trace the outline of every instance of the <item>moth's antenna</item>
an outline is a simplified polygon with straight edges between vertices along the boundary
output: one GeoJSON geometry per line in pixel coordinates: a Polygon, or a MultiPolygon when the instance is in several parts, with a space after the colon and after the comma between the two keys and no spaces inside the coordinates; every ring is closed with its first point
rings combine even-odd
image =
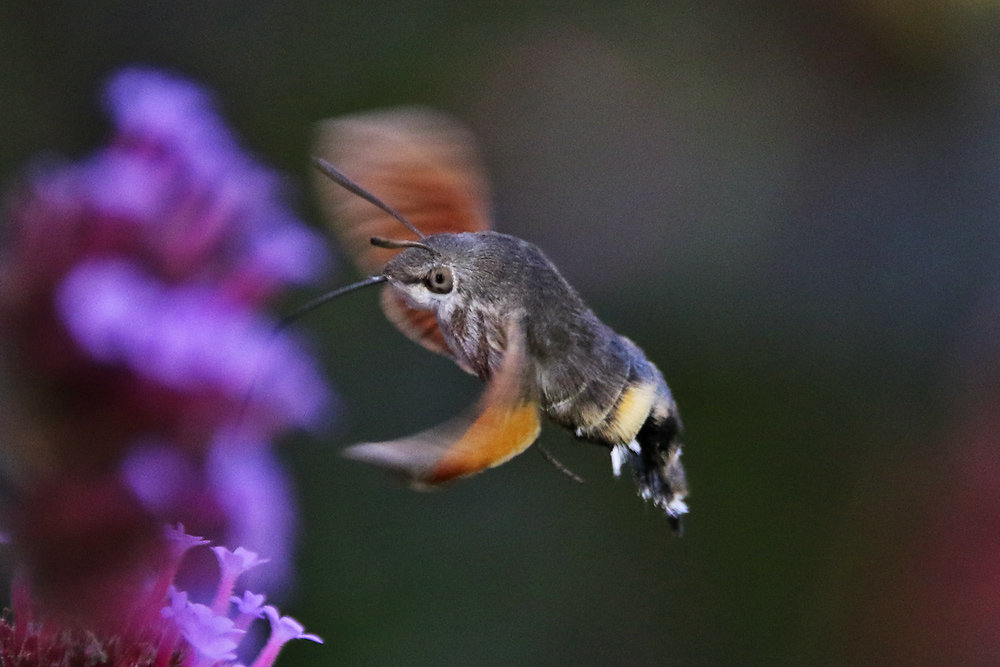
{"type": "Polygon", "coordinates": [[[383,275],[376,275],[355,283],[333,290],[311,300],[279,321],[275,329],[276,334],[298,319],[337,298],[352,291],[387,281],[387,277],[383,275]]]}
{"type": "Polygon", "coordinates": [[[398,212],[359,185],[355,183],[325,160],[318,157],[312,157],[312,163],[317,169],[341,187],[373,204],[400,222],[420,238],[427,238],[414,225],[398,212]]]}
{"type": "Polygon", "coordinates": [[[425,244],[416,241],[400,240],[392,240],[379,237],[372,237],[370,240],[371,245],[382,248],[389,249],[418,248],[429,252],[433,254],[439,254],[435,250],[425,244]]]}
{"type": "Polygon", "coordinates": [[[559,471],[575,482],[581,484],[585,483],[584,479],[576,474],[559,461],[546,449],[539,443],[536,446],[538,450],[546,460],[548,462],[559,471]]]}

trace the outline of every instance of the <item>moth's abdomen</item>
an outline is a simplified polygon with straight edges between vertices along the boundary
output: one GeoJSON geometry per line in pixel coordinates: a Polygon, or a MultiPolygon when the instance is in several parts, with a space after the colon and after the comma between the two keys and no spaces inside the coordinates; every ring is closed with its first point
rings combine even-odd
{"type": "Polygon", "coordinates": [[[633,472],[639,494],[643,499],[651,501],[666,513],[674,531],[680,531],[680,516],[688,512],[685,500],[688,491],[685,472],[681,461],[680,422],[673,399],[668,402],[662,401],[655,406],[632,442],[627,445],[618,445],[612,451],[613,465],[617,474],[622,464],[626,462],[633,472]]]}
{"type": "Polygon", "coordinates": [[[623,390],[614,406],[599,422],[591,425],[580,425],[577,429],[578,435],[612,446],[628,444],[634,439],[645,422],[658,398],[658,387],[653,383],[638,381],[630,381],[623,390]]]}
{"type": "Polygon", "coordinates": [[[617,336],[617,342],[623,351],[627,362],[623,379],[616,393],[611,395],[611,400],[600,411],[586,410],[582,404],[577,406],[575,412],[581,418],[574,426],[579,436],[598,441],[611,446],[628,444],[633,441],[655,408],[661,410],[675,410],[670,392],[659,370],[646,359],[642,351],[627,338],[617,336]]]}
{"type": "Polygon", "coordinates": [[[617,476],[624,464],[631,468],[641,497],[652,502],[665,511],[674,529],[680,530],[679,517],[688,511],[684,499],[687,494],[686,476],[681,461],[681,424],[675,401],[660,372],[630,340],[622,339],[631,352],[631,362],[627,381],[616,402],[599,423],[577,429],[579,436],[611,446],[614,472],[617,476]]]}

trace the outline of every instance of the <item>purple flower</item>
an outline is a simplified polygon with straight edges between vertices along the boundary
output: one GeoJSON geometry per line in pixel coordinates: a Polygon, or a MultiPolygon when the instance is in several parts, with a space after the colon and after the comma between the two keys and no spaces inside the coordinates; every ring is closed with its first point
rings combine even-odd
{"type": "Polygon", "coordinates": [[[271,640],[283,644],[294,639],[305,639],[322,644],[323,642],[321,638],[312,634],[306,634],[304,631],[304,626],[294,619],[287,616],[281,616],[275,607],[269,605],[264,607],[264,611],[271,624],[272,636],[271,640]]]}
{"type": "MultiPolygon", "coordinates": [[[[57,667],[72,664],[99,664],[111,667],[230,667],[240,653],[249,654],[255,647],[242,646],[247,628],[254,619],[266,616],[272,626],[268,642],[259,652],[253,664],[259,667],[270,667],[284,644],[294,639],[306,639],[322,643],[318,637],[304,632],[303,626],[290,617],[282,617],[273,606],[263,605],[264,596],[245,591],[241,597],[234,597],[236,618],[232,618],[228,610],[221,612],[191,600],[188,592],[179,590],[171,583],[165,589],[148,592],[137,609],[156,611],[152,614],[136,614],[127,624],[96,630],[81,628],[74,622],[66,623],[64,618],[36,615],[30,592],[15,583],[14,623],[6,616],[0,620],[0,662],[27,667],[57,667]]],[[[241,547],[233,551],[215,546],[219,559],[231,574],[267,562],[241,547]]],[[[205,545],[206,541],[188,535],[179,527],[165,530],[171,542],[187,550],[205,545]]],[[[222,576],[218,582],[217,596],[232,585],[222,576]]],[[[154,569],[146,574],[153,579],[162,580],[167,572],[154,569]]]]}
{"type": "Polygon", "coordinates": [[[258,618],[263,616],[265,612],[262,609],[266,596],[262,594],[255,594],[247,590],[242,597],[233,596],[230,601],[237,605],[237,610],[242,614],[248,614],[258,618]]]}
{"type": "Polygon", "coordinates": [[[190,549],[199,546],[209,544],[210,542],[201,537],[189,535],[185,532],[183,524],[179,523],[174,527],[168,525],[165,529],[165,535],[170,545],[172,550],[178,557],[182,557],[190,549]]]}
{"type": "MultiPolygon", "coordinates": [[[[304,627],[293,618],[280,616],[275,606],[263,605],[265,596],[244,591],[242,597],[226,596],[225,603],[235,603],[238,615],[235,621],[215,604],[212,608],[190,602],[186,593],[170,589],[170,604],[161,611],[162,618],[172,619],[189,645],[197,652],[202,667],[221,661],[235,660],[238,643],[253,618],[267,616],[271,626],[271,633],[268,641],[253,663],[254,667],[270,667],[283,645],[294,639],[307,639],[322,644],[320,637],[304,633],[304,627]]],[[[269,561],[241,547],[231,551],[223,546],[211,547],[220,562],[221,571],[215,600],[223,599],[223,595],[232,590],[232,582],[243,573],[269,561]]]]}
{"type": "Polygon", "coordinates": [[[237,548],[234,552],[223,547],[211,547],[217,558],[221,569],[220,583],[213,607],[217,613],[222,613],[228,607],[236,581],[245,572],[251,569],[269,561],[269,559],[260,559],[257,554],[242,547],[237,548]]]}
{"type": "Polygon", "coordinates": [[[255,594],[247,590],[242,597],[232,596],[229,600],[235,604],[238,615],[236,622],[236,627],[246,630],[255,619],[264,617],[265,613],[264,604],[266,597],[264,594],[255,594]]]}
{"type": "Polygon", "coordinates": [[[280,615],[276,608],[269,605],[262,608],[269,620],[271,628],[271,634],[267,643],[251,666],[252,667],[271,667],[281,648],[289,641],[296,639],[304,639],[323,644],[322,639],[316,635],[304,633],[304,626],[294,619],[290,617],[280,615]]]}
{"type": "Polygon", "coordinates": [[[190,602],[186,593],[171,591],[171,605],[163,609],[162,616],[173,621],[188,644],[199,656],[199,663],[234,660],[236,656],[235,650],[238,645],[240,636],[246,632],[236,628],[234,621],[225,616],[216,614],[213,610],[204,605],[190,602]]]}
{"type": "Polygon", "coordinates": [[[239,546],[235,551],[231,551],[224,547],[218,546],[212,548],[220,564],[224,577],[237,577],[247,570],[270,561],[269,560],[260,558],[257,554],[239,546]]]}
{"type": "MultiPolygon", "coordinates": [[[[314,279],[327,263],[324,244],[289,210],[284,180],[247,153],[216,111],[212,96],[191,82],[151,69],[131,68],[112,76],[103,97],[115,127],[109,145],[74,163],[51,160],[34,166],[8,196],[0,271],[0,339],[12,364],[13,397],[31,398],[13,406],[25,427],[9,438],[23,474],[22,504],[12,509],[14,536],[26,572],[58,607],[78,612],[100,605],[111,626],[145,614],[130,606],[141,580],[124,572],[142,572],[153,562],[167,563],[147,595],[162,596],[189,549],[201,543],[179,531],[166,538],[158,526],[181,521],[199,534],[232,539],[275,556],[274,579],[287,576],[296,514],[289,482],[270,451],[270,441],[288,429],[315,426],[331,398],[310,354],[292,334],[274,334],[275,321],[262,309],[282,288],[314,279]],[[68,587],[78,592],[62,600],[68,587]]],[[[224,614],[237,574],[227,571],[215,614],[224,614]]],[[[215,627],[196,607],[187,615],[215,627]]]]}
{"type": "Polygon", "coordinates": [[[211,210],[241,217],[240,225],[230,230],[230,241],[242,251],[241,261],[253,263],[255,269],[281,283],[309,281],[326,263],[326,257],[315,237],[304,228],[281,202],[283,187],[281,181],[241,150],[232,134],[214,111],[214,102],[206,92],[192,84],[154,70],[135,68],[122,71],[110,82],[106,94],[106,105],[119,124],[119,141],[127,146],[185,156],[185,165],[195,180],[215,184],[217,198],[211,210]]]}
{"type": "Polygon", "coordinates": [[[147,273],[137,262],[124,259],[101,259],[81,262],[68,275],[56,292],[56,307],[72,338],[91,358],[104,363],[123,366],[142,379],[174,391],[228,395],[235,404],[245,397],[269,408],[283,423],[304,426],[314,423],[328,396],[325,385],[310,361],[287,337],[273,336],[274,324],[249,310],[233,306],[218,292],[203,284],[172,286],[147,273]]]}

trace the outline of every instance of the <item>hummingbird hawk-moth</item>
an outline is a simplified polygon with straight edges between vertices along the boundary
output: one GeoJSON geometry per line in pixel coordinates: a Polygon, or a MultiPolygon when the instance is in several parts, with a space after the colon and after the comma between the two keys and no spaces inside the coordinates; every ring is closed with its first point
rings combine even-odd
{"type": "Polygon", "coordinates": [[[609,447],[615,476],[625,464],[633,471],[640,495],[664,510],[675,530],[687,508],[677,406],[661,374],[636,345],[601,322],[536,245],[490,229],[487,185],[470,134],[449,118],[427,110],[404,109],[333,119],[320,124],[316,146],[320,201],[349,255],[371,278],[317,299],[321,302],[355,287],[385,282],[380,303],[389,320],[406,336],[488,383],[484,394],[469,414],[413,436],[387,442],[359,444],[345,450],[347,457],[393,470],[418,487],[432,486],[502,464],[528,448],[539,436],[542,415],[586,440],[609,447]]]}

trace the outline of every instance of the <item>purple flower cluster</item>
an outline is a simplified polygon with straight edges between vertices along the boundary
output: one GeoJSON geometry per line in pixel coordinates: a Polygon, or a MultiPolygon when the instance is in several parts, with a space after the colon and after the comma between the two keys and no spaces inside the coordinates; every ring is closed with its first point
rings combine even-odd
{"type": "Polygon", "coordinates": [[[116,127],[109,145],[77,163],[49,159],[34,166],[8,196],[0,270],[0,337],[7,378],[3,407],[9,417],[4,436],[19,501],[10,511],[14,540],[34,596],[53,610],[115,620],[121,605],[168,552],[158,526],[182,520],[195,530],[269,554],[280,578],[287,570],[295,516],[289,484],[270,451],[271,440],[288,429],[316,426],[331,394],[302,343],[288,334],[278,334],[262,309],[285,287],[313,280],[325,266],[325,248],[285,205],[282,180],[248,155],[219,117],[209,94],[189,82],[149,69],[126,69],[111,79],[104,100],[116,127]]]}
{"type": "MultiPolygon", "coordinates": [[[[265,596],[246,591],[239,597],[232,595],[237,581],[243,573],[268,561],[241,547],[232,552],[224,547],[216,546],[211,549],[216,554],[220,568],[219,584],[211,606],[189,601],[187,594],[170,587],[169,591],[170,605],[162,609],[161,616],[166,619],[172,619],[176,628],[192,651],[188,663],[200,667],[210,667],[224,664],[237,659],[237,648],[250,625],[257,619],[266,617],[270,625],[269,641],[259,652],[251,667],[270,667],[284,644],[293,639],[307,639],[322,644],[320,637],[304,633],[304,627],[293,618],[280,616],[276,608],[270,605],[264,605],[265,596]],[[230,603],[235,604],[236,618],[229,618],[230,603]]],[[[177,529],[169,531],[181,557],[188,548],[208,543],[200,538],[193,538],[184,533],[183,526],[178,525],[177,529]]]]}
{"type": "Polygon", "coordinates": [[[111,635],[100,633],[86,635],[39,616],[23,596],[15,596],[16,623],[0,621],[0,662],[6,665],[29,665],[33,667],[52,667],[76,664],[112,667],[225,667],[247,657],[252,648],[240,646],[248,628],[258,619],[266,619],[270,626],[267,643],[257,651],[249,667],[271,667],[282,647],[294,638],[323,643],[318,636],[305,633],[303,626],[291,617],[281,616],[275,607],[264,604],[265,596],[247,591],[240,597],[232,595],[236,582],[243,573],[268,561],[241,547],[232,552],[223,547],[213,547],[219,563],[220,575],[212,606],[192,601],[187,592],[180,591],[172,584],[186,553],[192,548],[208,544],[207,540],[186,534],[182,525],[166,530],[167,558],[158,572],[149,572],[151,584],[145,593],[133,599],[124,618],[126,622],[111,635]]]}

